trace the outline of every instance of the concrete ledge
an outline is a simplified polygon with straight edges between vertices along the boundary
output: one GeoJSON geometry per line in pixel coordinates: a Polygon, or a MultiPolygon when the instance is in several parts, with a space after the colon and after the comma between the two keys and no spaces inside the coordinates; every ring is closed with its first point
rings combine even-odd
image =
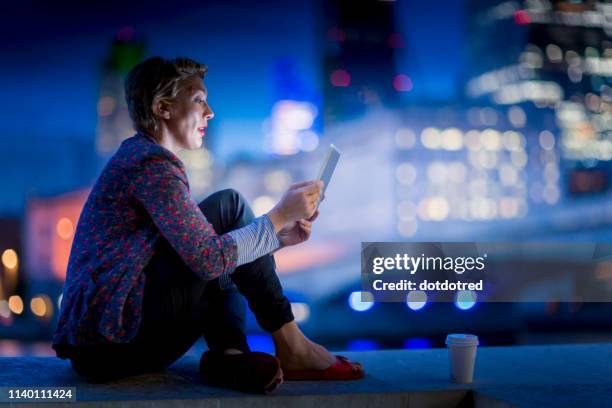
{"type": "MultiPolygon", "coordinates": [[[[44,407],[67,406],[107,407],[112,401],[112,406],[123,407],[304,407],[321,408],[342,406],[363,407],[513,407],[612,406],[612,344],[591,345],[498,347],[479,349],[474,383],[466,386],[452,383],[448,378],[449,364],[446,349],[383,351],[344,353],[365,365],[367,376],[364,380],[341,382],[287,382],[272,396],[251,395],[207,386],[202,383],[197,372],[197,357],[185,356],[165,371],[102,384],[88,383],[74,373],[68,362],[49,357],[0,358],[0,387],[47,386],[76,386],[77,403],[45,403],[44,407]]],[[[19,402],[18,407],[35,406],[19,402]]]]}

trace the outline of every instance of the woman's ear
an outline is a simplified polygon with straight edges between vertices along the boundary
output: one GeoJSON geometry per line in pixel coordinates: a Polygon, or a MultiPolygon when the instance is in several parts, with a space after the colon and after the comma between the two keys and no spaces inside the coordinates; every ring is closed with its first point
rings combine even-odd
{"type": "Polygon", "coordinates": [[[155,98],[152,104],[152,110],[154,114],[155,115],[161,118],[166,119],[170,119],[171,115],[169,108],[169,105],[158,98],[155,98]]]}

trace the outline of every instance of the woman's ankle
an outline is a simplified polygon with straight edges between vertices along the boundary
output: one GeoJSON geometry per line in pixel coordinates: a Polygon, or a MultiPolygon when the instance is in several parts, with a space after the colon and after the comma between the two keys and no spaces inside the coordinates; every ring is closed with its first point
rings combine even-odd
{"type": "Polygon", "coordinates": [[[272,333],[276,350],[276,357],[280,360],[283,370],[323,370],[333,365],[335,361],[335,357],[322,346],[311,341],[305,336],[294,322],[291,322],[282,327],[279,331],[272,333]]]}
{"type": "Polygon", "coordinates": [[[278,330],[272,333],[273,342],[274,342],[277,355],[282,354],[298,352],[306,347],[307,342],[306,338],[297,325],[294,320],[285,324],[278,330]]]}

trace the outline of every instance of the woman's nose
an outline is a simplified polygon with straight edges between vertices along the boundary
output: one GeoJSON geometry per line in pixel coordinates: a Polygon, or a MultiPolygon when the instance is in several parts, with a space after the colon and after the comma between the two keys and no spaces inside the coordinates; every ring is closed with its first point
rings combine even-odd
{"type": "Polygon", "coordinates": [[[210,120],[214,118],[214,111],[213,113],[212,109],[208,108],[205,112],[205,115],[204,115],[207,120],[210,120]]]}

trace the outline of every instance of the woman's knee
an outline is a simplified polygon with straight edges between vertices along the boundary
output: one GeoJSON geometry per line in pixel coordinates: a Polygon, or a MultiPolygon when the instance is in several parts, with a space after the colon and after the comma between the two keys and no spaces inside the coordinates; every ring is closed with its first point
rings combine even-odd
{"type": "Polygon", "coordinates": [[[220,190],[210,195],[217,200],[222,203],[226,203],[231,206],[238,206],[243,203],[246,203],[246,200],[240,192],[231,188],[220,190]]]}
{"type": "Polygon", "coordinates": [[[221,233],[238,228],[248,224],[253,220],[254,216],[253,212],[247,201],[241,193],[234,189],[225,189],[213,193],[198,205],[205,215],[213,225],[219,225],[223,231],[216,231],[221,233]]]}

